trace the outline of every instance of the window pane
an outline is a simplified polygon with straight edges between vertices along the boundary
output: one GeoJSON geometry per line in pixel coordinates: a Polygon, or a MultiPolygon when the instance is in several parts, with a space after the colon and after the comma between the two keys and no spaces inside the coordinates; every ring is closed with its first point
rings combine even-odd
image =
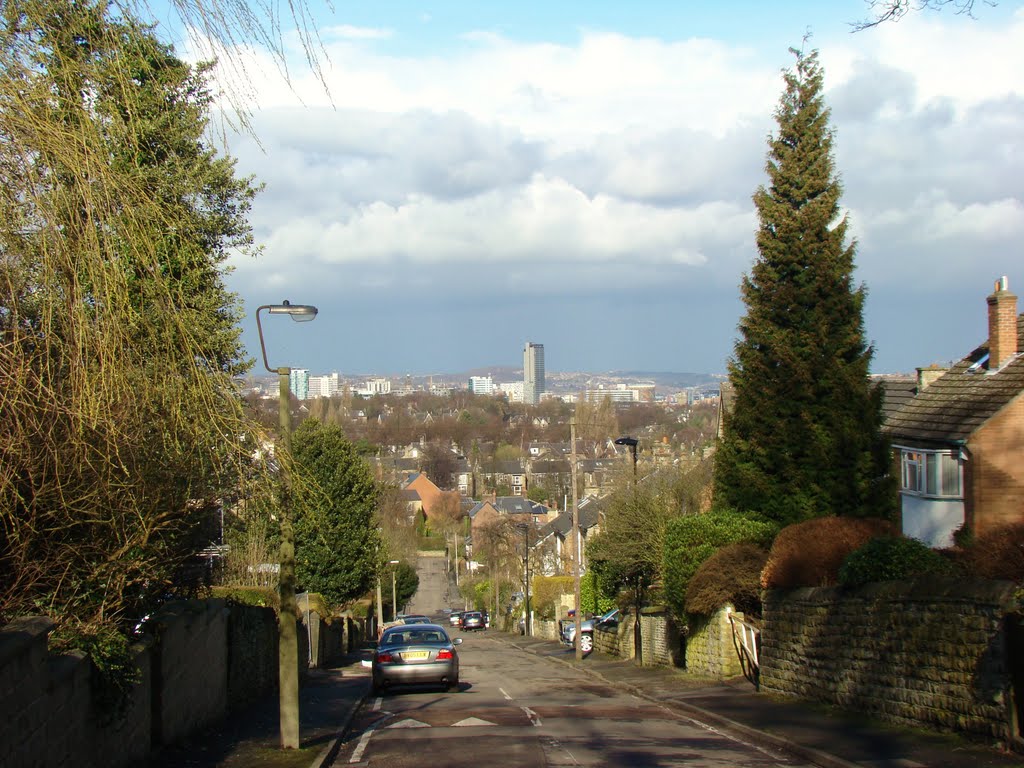
{"type": "Polygon", "coordinates": [[[914,492],[920,492],[920,468],[921,454],[918,452],[908,451],[904,451],[902,455],[902,462],[903,468],[902,477],[902,481],[903,490],[914,492]]]}
{"type": "Polygon", "coordinates": [[[930,453],[925,455],[926,462],[925,469],[925,493],[929,495],[939,495],[943,492],[940,485],[941,475],[939,471],[939,463],[943,455],[939,454],[930,453]]]}
{"type": "Polygon", "coordinates": [[[960,483],[959,461],[955,455],[943,454],[941,457],[942,494],[949,496],[961,496],[960,483]]]}

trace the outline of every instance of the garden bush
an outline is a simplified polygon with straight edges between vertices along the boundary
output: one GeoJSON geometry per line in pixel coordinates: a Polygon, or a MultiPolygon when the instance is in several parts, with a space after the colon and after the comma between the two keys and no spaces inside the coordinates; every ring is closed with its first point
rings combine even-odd
{"type": "Polygon", "coordinates": [[[699,566],[721,547],[736,543],[750,543],[767,548],[777,530],[774,524],[731,510],[713,510],[704,514],[688,515],[671,520],[666,529],[663,566],[665,599],[678,615],[684,614],[688,585],[699,566]]]}
{"type": "Polygon", "coordinates": [[[731,603],[735,609],[744,613],[759,616],[761,612],[760,585],[761,572],[768,558],[768,552],[754,544],[740,543],[721,548],[702,563],[690,580],[687,590],[685,607],[688,614],[710,615],[727,603],[731,603]]]}
{"type": "Polygon", "coordinates": [[[805,521],[789,526],[780,531],[771,547],[768,560],[762,573],[761,584],[765,589],[828,586],[837,584],[839,569],[849,554],[874,538],[899,534],[893,524],[882,519],[827,517],[805,521]]]}
{"type": "Polygon", "coordinates": [[[983,579],[1006,580],[1017,582],[1024,582],[1024,524],[1012,524],[989,531],[970,540],[960,553],[960,561],[969,574],[983,579]]]}
{"type": "Polygon", "coordinates": [[[901,580],[930,575],[950,575],[953,570],[952,564],[938,553],[919,541],[902,536],[883,536],[869,541],[848,556],[839,570],[838,583],[849,586],[855,586],[873,582],[901,580]]]}
{"type": "Polygon", "coordinates": [[[581,612],[584,617],[590,615],[601,615],[617,605],[615,599],[604,594],[599,583],[598,575],[594,569],[589,569],[581,578],[581,612]]]}
{"type": "Polygon", "coordinates": [[[553,576],[549,577],[537,576],[532,579],[532,588],[531,605],[539,618],[548,619],[559,619],[560,596],[574,594],[574,578],[570,576],[553,576]]]}

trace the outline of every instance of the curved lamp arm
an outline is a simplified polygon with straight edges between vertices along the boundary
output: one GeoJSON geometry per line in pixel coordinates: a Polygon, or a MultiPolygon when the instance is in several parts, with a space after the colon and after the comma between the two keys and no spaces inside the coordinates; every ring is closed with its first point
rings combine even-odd
{"type": "Polygon", "coordinates": [[[268,305],[262,305],[257,308],[256,313],[257,326],[263,360],[266,369],[271,373],[280,373],[280,369],[271,368],[268,363],[260,316],[261,310],[267,310],[269,314],[288,314],[295,322],[307,322],[313,320],[318,313],[318,308],[311,305],[292,305],[287,299],[280,304],[268,305]]]}

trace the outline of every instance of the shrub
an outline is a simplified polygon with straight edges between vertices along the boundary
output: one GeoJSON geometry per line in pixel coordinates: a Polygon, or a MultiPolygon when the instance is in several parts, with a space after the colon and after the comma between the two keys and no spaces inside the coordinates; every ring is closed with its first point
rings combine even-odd
{"type": "Polygon", "coordinates": [[[531,606],[540,618],[549,619],[558,619],[558,608],[560,604],[559,598],[564,595],[574,593],[574,578],[569,576],[553,576],[549,577],[535,576],[532,580],[532,587],[531,606]]]}
{"type": "Polygon", "coordinates": [[[968,541],[962,552],[961,559],[966,570],[972,575],[986,579],[1024,582],[1024,522],[1000,527],[987,532],[968,541]]]}
{"type": "Polygon", "coordinates": [[[264,607],[271,607],[278,611],[280,603],[278,589],[271,587],[237,586],[216,586],[211,588],[212,596],[245,605],[264,607]]]}
{"type": "Polygon", "coordinates": [[[760,591],[760,576],[768,557],[768,551],[749,543],[727,545],[711,555],[698,569],[690,580],[686,595],[686,611],[691,614],[710,615],[727,603],[731,603],[737,610],[749,614],[760,615],[761,608],[760,591]]]}
{"type": "Polygon", "coordinates": [[[671,520],[666,529],[663,564],[665,599],[680,616],[684,612],[688,585],[699,566],[721,547],[735,543],[751,543],[761,546],[768,546],[777,529],[774,524],[730,510],[713,510],[704,514],[688,515],[671,520]]]}
{"type": "Polygon", "coordinates": [[[590,615],[601,615],[617,605],[614,598],[604,595],[599,582],[597,572],[591,568],[581,577],[581,612],[583,616],[590,615]]]}
{"type": "Polygon", "coordinates": [[[837,584],[839,568],[849,554],[874,538],[899,534],[892,523],[881,519],[824,517],[806,521],[786,527],[777,536],[770,550],[768,560],[762,573],[761,584],[765,589],[826,586],[837,584]]]}
{"type": "Polygon", "coordinates": [[[952,565],[938,553],[919,541],[901,536],[883,536],[869,541],[848,556],[839,570],[838,579],[840,584],[854,586],[874,582],[908,579],[928,575],[949,575],[952,571],[952,565]]]}

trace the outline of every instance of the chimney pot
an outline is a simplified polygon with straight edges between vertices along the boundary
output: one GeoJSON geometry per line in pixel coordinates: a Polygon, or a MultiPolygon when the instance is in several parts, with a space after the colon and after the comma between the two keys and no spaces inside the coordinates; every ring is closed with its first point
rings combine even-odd
{"type": "Polygon", "coordinates": [[[996,371],[1018,353],[1017,312],[1017,296],[1008,290],[1008,277],[1004,276],[996,281],[994,293],[987,298],[988,308],[989,340],[989,371],[996,371]]]}

